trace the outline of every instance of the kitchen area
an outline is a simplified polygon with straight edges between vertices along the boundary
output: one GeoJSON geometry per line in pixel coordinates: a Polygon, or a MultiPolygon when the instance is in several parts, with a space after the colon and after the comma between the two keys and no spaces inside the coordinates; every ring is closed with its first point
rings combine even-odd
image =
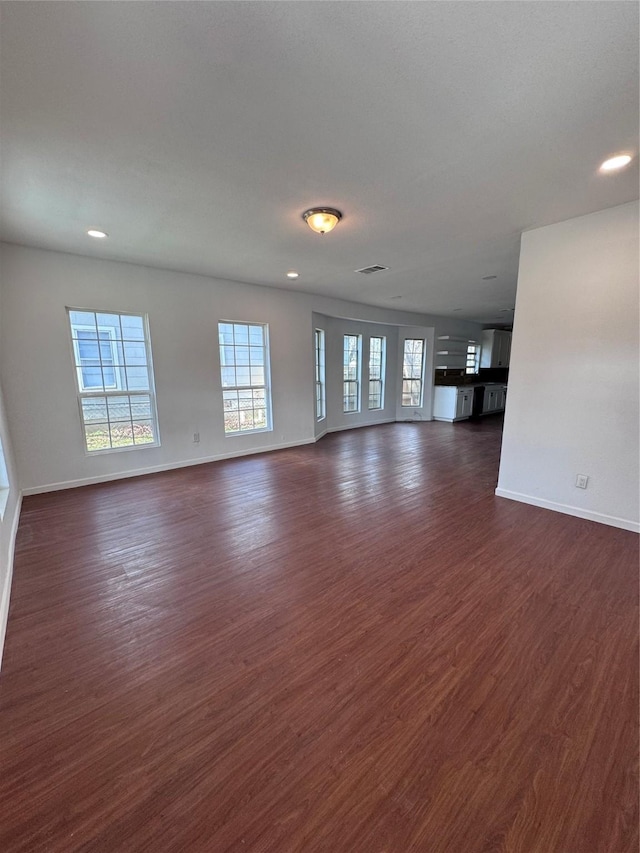
{"type": "Polygon", "coordinates": [[[436,341],[433,420],[454,422],[501,413],[505,410],[511,342],[511,331],[504,329],[484,329],[479,341],[471,341],[465,338],[448,335],[439,336],[436,341]]]}

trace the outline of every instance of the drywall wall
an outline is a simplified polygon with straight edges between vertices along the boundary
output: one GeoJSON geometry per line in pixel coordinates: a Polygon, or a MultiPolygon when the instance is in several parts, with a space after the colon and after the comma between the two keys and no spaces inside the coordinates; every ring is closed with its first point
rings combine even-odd
{"type": "Polygon", "coordinates": [[[522,241],[502,453],[497,494],[633,530],[638,530],[639,463],[638,446],[639,409],[638,292],[638,202],[623,205],[525,233],[522,241]],[[589,475],[588,489],[575,488],[576,474],[589,475]]]}
{"type": "MultiPolygon", "coordinates": [[[[19,518],[21,497],[18,489],[15,465],[11,439],[7,421],[4,403],[4,396],[0,384],[0,434],[9,488],[7,493],[3,495],[3,508],[0,520],[0,664],[1,660],[8,615],[15,538],[19,518]]],[[[2,303],[0,294],[0,318],[2,309],[2,303]]],[[[0,266],[0,281],[2,271],[0,266]]]]}
{"type": "MultiPolygon", "coordinates": [[[[317,435],[314,408],[313,311],[332,317],[388,325],[440,325],[435,332],[478,335],[479,325],[354,304],[324,297],[43,250],[2,244],[3,307],[0,343],[0,370],[20,487],[28,493],[314,441],[317,435]],[[153,357],[161,446],[87,456],[84,449],[72,363],[66,307],[148,313],[153,357]],[[268,322],[270,331],[273,431],[232,437],[224,436],[217,333],[218,320],[268,322]],[[200,433],[200,443],[193,443],[193,433],[200,433]]],[[[334,426],[338,428],[342,405],[341,401],[334,426]]]]}
{"type": "Polygon", "coordinates": [[[326,346],[326,404],[327,413],[324,423],[319,422],[317,434],[327,431],[332,431],[395,421],[397,361],[396,355],[397,349],[398,328],[393,326],[325,316],[314,313],[314,327],[324,329],[326,346]],[[344,413],[343,396],[343,350],[344,338],[347,334],[361,336],[361,364],[360,379],[362,392],[360,411],[344,413]],[[386,366],[383,391],[383,408],[371,411],[368,406],[368,388],[369,348],[371,336],[380,336],[386,339],[386,366]]]}

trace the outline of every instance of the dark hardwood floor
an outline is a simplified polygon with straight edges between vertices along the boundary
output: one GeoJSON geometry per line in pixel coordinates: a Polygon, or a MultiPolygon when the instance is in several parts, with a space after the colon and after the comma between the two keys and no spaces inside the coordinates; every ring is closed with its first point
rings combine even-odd
{"type": "Polygon", "coordinates": [[[476,424],[394,424],[333,434],[310,446],[25,499],[19,528],[10,616],[0,688],[0,851],[31,853],[193,853],[489,853],[638,853],[638,536],[494,497],[501,427],[496,418],[476,424]]]}

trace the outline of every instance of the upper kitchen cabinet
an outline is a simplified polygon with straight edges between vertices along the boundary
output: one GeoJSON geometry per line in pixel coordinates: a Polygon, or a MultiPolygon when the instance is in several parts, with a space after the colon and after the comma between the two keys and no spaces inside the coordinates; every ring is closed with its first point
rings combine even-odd
{"type": "Polygon", "coordinates": [[[511,332],[502,330],[492,329],[482,331],[480,368],[504,368],[509,366],[511,343],[511,332]]]}

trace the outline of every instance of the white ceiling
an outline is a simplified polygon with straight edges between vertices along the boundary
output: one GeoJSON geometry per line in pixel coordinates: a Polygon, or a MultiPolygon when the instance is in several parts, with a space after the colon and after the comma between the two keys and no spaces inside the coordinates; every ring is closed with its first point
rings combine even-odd
{"type": "Polygon", "coordinates": [[[300,2],[2,2],[2,88],[3,186],[0,236],[6,241],[348,298],[359,302],[495,323],[514,302],[521,231],[629,201],[638,196],[638,160],[620,173],[603,176],[596,169],[609,154],[638,149],[638,4],[630,2],[300,2]],[[334,232],[321,238],[304,225],[300,214],[311,205],[335,205],[345,216],[334,232]],[[92,241],[84,231],[93,226],[109,231],[109,241],[92,241]],[[391,269],[367,277],[353,271],[375,263],[391,269]],[[284,277],[292,267],[301,273],[294,283],[284,277]]]}

